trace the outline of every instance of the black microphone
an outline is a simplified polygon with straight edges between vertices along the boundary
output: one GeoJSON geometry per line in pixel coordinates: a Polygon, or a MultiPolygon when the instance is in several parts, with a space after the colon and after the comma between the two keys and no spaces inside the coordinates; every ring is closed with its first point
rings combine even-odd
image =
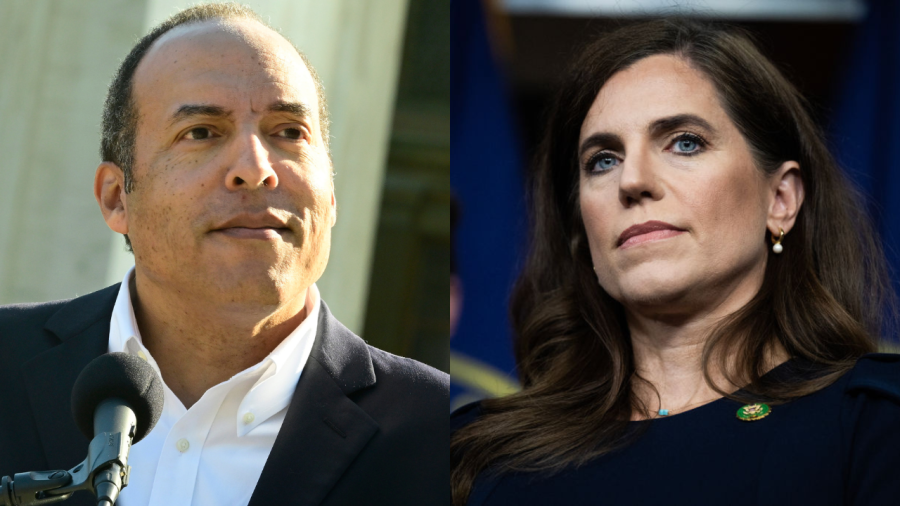
{"type": "Polygon", "coordinates": [[[93,488],[98,500],[98,505],[112,506],[122,488],[126,485],[130,468],[127,464],[127,457],[130,446],[144,438],[156,424],[162,413],[164,398],[162,382],[155,370],[141,358],[130,354],[117,352],[100,356],[87,365],[75,382],[72,393],[72,413],[77,426],[89,439],[96,440],[100,434],[107,434],[105,442],[108,446],[119,446],[116,457],[110,462],[96,462],[94,466],[93,488]]]}
{"type": "Polygon", "coordinates": [[[112,353],[98,357],[82,370],[75,383],[72,393],[72,412],[77,426],[91,441],[88,447],[88,456],[84,461],[70,470],[18,473],[12,478],[0,477],[0,506],[37,506],[65,500],[78,490],[90,490],[95,493],[99,506],[112,506],[122,488],[126,487],[130,471],[127,460],[131,445],[139,441],[151,431],[162,413],[164,397],[162,382],[155,370],[140,358],[124,353],[112,353]]]}

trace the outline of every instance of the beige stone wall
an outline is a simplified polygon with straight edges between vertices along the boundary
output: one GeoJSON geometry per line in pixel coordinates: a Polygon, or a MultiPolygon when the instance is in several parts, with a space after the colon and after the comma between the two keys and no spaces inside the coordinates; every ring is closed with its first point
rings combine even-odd
{"type": "MultiPolygon", "coordinates": [[[[119,280],[133,260],[124,250],[122,239],[106,229],[92,196],[92,177],[98,162],[99,126],[103,99],[111,76],[136,39],[165,17],[195,2],[167,0],[0,0],[0,154],[0,293],[0,303],[39,301],[72,297],[92,291],[119,280]]],[[[372,252],[406,17],[407,0],[259,0],[246,2],[306,53],[323,79],[332,115],[332,150],[335,167],[338,213],[329,265],[318,286],[340,320],[356,331],[362,331],[372,252]]]]}

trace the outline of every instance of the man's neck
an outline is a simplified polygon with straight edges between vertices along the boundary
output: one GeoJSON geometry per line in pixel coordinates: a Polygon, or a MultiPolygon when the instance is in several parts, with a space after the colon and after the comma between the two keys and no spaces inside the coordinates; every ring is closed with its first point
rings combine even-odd
{"type": "Polygon", "coordinates": [[[308,289],[275,308],[251,303],[205,304],[204,299],[192,295],[188,301],[174,290],[166,290],[145,279],[133,276],[129,286],[135,316],[143,344],[151,353],[159,368],[165,383],[187,408],[197,402],[207,390],[265,359],[282,341],[302,323],[309,311],[307,304],[308,289]]]}

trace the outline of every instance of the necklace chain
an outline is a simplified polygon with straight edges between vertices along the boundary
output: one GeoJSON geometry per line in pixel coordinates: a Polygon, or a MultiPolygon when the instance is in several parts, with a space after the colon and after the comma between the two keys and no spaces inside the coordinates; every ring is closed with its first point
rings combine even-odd
{"type": "Polygon", "coordinates": [[[686,411],[691,408],[712,402],[721,398],[722,397],[718,397],[685,405],[676,410],[659,409],[657,413],[658,417],[668,416],[686,411]]]}

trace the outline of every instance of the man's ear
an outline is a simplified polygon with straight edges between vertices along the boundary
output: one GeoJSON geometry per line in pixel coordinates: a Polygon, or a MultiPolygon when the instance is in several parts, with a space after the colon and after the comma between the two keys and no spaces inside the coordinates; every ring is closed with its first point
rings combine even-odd
{"type": "Polygon", "coordinates": [[[94,189],[94,194],[106,222],[110,229],[121,234],[128,234],[128,227],[126,197],[124,182],[124,173],[119,166],[111,162],[102,162],[98,167],[95,174],[94,189]]]}
{"type": "Polygon", "coordinates": [[[331,197],[332,215],[332,221],[331,226],[333,227],[336,223],[337,216],[336,199],[333,178],[331,183],[332,189],[331,197]]]}
{"type": "Polygon", "coordinates": [[[771,201],[767,222],[768,229],[775,237],[779,237],[779,229],[783,229],[786,234],[792,229],[804,200],[804,187],[799,164],[794,161],[788,161],[783,163],[771,177],[771,187],[773,197],[771,201]]]}

